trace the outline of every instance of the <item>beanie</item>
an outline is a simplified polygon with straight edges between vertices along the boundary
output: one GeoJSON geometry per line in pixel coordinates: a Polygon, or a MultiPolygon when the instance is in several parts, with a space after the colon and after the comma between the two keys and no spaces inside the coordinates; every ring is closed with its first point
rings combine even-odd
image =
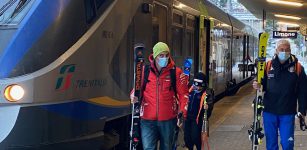
{"type": "Polygon", "coordinates": [[[169,54],[170,51],[168,46],[166,46],[168,45],[162,42],[158,42],[153,48],[153,57],[155,58],[162,52],[168,52],[169,54]]]}
{"type": "Polygon", "coordinates": [[[205,73],[200,72],[196,74],[194,78],[194,84],[198,86],[198,85],[204,87],[206,86],[205,79],[206,81],[205,77],[206,78],[204,74],[205,73]]]}

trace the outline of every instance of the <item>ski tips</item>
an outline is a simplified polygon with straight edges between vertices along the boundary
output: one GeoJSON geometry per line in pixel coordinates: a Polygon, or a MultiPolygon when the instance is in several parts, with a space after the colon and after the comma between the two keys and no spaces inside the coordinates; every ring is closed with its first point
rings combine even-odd
{"type": "Polygon", "coordinates": [[[143,48],[145,48],[145,45],[142,43],[137,43],[134,45],[134,49],[143,48]]]}
{"type": "Polygon", "coordinates": [[[193,59],[191,58],[186,58],[185,61],[185,65],[186,63],[193,64],[193,59]]]}

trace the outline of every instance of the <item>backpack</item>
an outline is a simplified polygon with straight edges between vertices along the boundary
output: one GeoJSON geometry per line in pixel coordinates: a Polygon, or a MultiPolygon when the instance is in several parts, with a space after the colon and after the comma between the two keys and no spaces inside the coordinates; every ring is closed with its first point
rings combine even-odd
{"type": "MultiPolygon", "coordinates": [[[[176,85],[176,66],[175,66],[171,69],[170,69],[171,85],[169,90],[173,89],[172,90],[174,91],[176,99],[178,99],[176,85]]],[[[154,71],[151,67],[150,64],[146,64],[148,65],[145,65],[144,70],[144,78],[142,87],[142,91],[144,91],[148,82],[150,81],[148,79],[149,75],[151,69],[154,73],[154,71]]]]}
{"type": "MultiPolygon", "coordinates": [[[[300,63],[298,62],[296,62],[294,67],[295,69],[295,71],[298,77],[300,75],[302,68],[300,63]]],[[[272,60],[271,60],[267,62],[266,67],[266,73],[268,76],[269,71],[271,70],[272,64],[272,60]]]]}

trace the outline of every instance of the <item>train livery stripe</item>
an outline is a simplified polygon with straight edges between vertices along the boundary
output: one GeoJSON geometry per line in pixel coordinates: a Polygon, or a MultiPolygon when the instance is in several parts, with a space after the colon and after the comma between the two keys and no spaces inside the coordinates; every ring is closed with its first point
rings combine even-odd
{"type": "Polygon", "coordinates": [[[18,63],[26,53],[39,38],[56,19],[61,16],[60,14],[71,0],[36,0],[32,6],[32,7],[19,26],[17,31],[11,41],[5,49],[2,56],[0,56],[0,78],[8,77],[11,72],[18,63]],[[31,31],[31,33],[28,32],[31,31]]]}
{"type": "Polygon", "coordinates": [[[54,104],[44,105],[40,106],[40,107],[49,111],[52,112],[59,114],[72,119],[87,120],[97,120],[103,118],[107,118],[107,119],[111,118],[115,116],[121,116],[126,115],[131,112],[130,111],[130,107],[129,106],[115,107],[108,106],[98,105],[88,102],[80,100],[76,101],[66,103],[54,104]]]}
{"type": "Polygon", "coordinates": [[[110,106],[130,106],[130,101],[128,100],[125,101],[121,101],[115,100],[109,97],[99,97],[97,98],[93,98],[88,100],[91,102],[96,103],[101,105],[110,106]]]}

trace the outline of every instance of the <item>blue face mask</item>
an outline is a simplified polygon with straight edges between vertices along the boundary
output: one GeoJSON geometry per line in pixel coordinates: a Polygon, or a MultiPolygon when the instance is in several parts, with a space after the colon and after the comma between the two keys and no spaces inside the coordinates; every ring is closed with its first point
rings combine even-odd
{"type": "Polygon", "coordinates": [[[279,52],[278,55],[279,60],[283,62],[287,60],[290,56],[290,53],[288,52],[279,52]]]}
{"type": "Polygon", "coordinates": [[[198,93],[202,92],[203,88],[204,87],[195,86],[197,85],[193,84],[194,88],[194,92],[197,93],[198,93]]]}
{"type": "Polygon", "coordinates": [[[200,93],[202,91],[196,90],[193,91],[196,93],[200,93]]]}
{"type": "Polygon", "coordinates": [[[169,57],[165,57],[163,58],[159,58],[158,65],[161,67],[166,67],[167,66],[169,57]]]}

